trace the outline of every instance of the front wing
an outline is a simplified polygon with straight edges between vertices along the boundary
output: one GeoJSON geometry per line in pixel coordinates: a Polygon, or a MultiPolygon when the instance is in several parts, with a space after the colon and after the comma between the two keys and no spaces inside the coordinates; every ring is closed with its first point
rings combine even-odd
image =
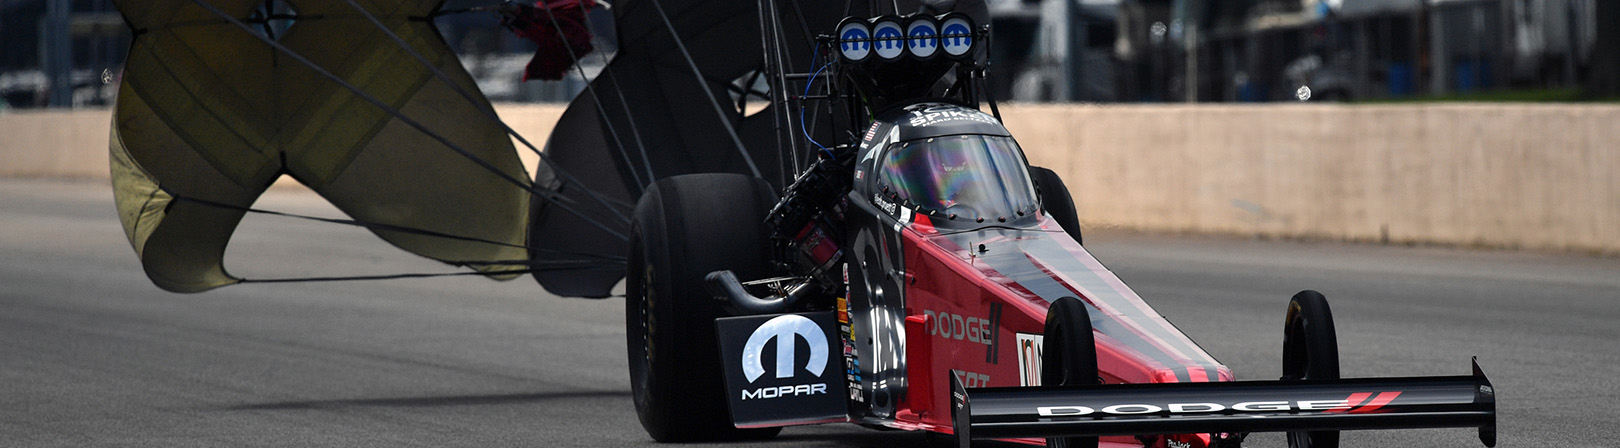
{"type": "Polygon", "coordinates": [[[1495,391],[1475,361],[1472,375],[1437,377],[1400,377],[1289,381],[1257,381],[1032,387],[964,388],[952,375],[953,428],[962,447],[967,447],[972,439],[1167,434],[1274,432],[1281,431],[1434,428],[1441,427],[1478,427],[1481,441],[1488,447],[1495,447],[1495,391]]]}

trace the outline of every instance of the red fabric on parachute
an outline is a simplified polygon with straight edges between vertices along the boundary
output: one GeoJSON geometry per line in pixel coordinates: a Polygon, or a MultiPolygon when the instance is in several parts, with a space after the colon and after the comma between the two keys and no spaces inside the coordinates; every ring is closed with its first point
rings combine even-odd
{"type": "Polygon", "coordinates": [[[585,21],[585,10],[596,6],[595,0],[539,0],[532,6],[522,5],[515,16],[507,16],[503,23],[520,37],[530,40],[538,45],[538,49],[526,68],[523,81],[534,79],[560,80],[575,62],[575,58],[582,58],[594,49],[591,44],[592,35],[585,21]]]}

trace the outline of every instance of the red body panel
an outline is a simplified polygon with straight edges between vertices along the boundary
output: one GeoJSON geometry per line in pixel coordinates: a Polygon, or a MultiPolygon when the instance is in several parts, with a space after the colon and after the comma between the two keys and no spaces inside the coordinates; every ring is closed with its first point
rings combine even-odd
{"type": "MultiPolygon", "coordinates": [[[[1041,229],[961,232],[937,230],[924,215],[901,231],[906,270],[905,289],[907,321],[907,377],[913,393],[900,401],[897,426],[949,433],[951,425],[946,377],[956,370],[966,387],[1038,385],[1038,366],[1030,361],[1039,358],[1031,337],[1042,333],[1051,295],[1060,293],[1080,299],[1090,306],[1096,332],[1099,373],[1105,383],[1130,383],[1233,380],[1233,374],[1181,334],[1047,218],[1042,221],[1041,229]],[[984,256],[993,253],[1003,261],[1027,259],[1027,264],[998,262],[984,256]],[[1016,276],[1001,269],[1021,270],[1016,276]],[[1042,288],[1046,297],[1031,288],[1042,288]]],[[[1208,446],[1208,436],[1184,435],[1173,438],[1196,447],[1208,446]]],[[[1142,443],[1129,437],[1105,438],[1104,442],[1138,446],[1142,443]]],[[[1164,446],[1162,437],[1149,443],[1164,446]]]]}

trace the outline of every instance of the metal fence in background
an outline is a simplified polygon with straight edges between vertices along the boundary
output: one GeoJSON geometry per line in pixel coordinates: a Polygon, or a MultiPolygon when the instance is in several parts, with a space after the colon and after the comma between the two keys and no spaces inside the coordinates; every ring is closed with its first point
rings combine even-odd
{"type": "MultiPolygon", "coordinates": [[[[993,17],[991,92],[997,99],[1030,102],[1246,102],[1452,98],[1485,92],[1523,92],[1519,99],[1546,100],[1620,96],[1613,86],[1620,83],[1620,0],[986,0],[993,17]]],[[[130,35],[110,0],[0,0],[0,108],[105,106],[113,101],[130,35]]],[[[452,14],[435,19],[440,31],[486,94],[494,101],[559,102],[570,101],[607,62],[616,48],[610,13],[601,9],[590,16],[596,50],[562,81],[520,81],[534,46],[510,34],[491,13],[452,14]]],[[[445,10],[489,4],[495,0],[449,0],[445,10]]]]}

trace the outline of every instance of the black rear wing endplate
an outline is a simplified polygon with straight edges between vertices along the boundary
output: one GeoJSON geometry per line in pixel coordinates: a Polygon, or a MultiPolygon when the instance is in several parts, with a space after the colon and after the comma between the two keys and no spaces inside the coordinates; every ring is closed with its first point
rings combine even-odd
{"type": "Polygon", "coordinates": [[[1472,376],[1402,377],[1285,381],[1257,381],[1033,387],[964,388],[951,374],[953,426],[961,447],[968,447],[972,439],[1173,434],[1273,432],[1311,430],[1344,430],[1476,427],[1486,447],[1496,446],[1494,389],[1475,361],[1472,376]]]}

